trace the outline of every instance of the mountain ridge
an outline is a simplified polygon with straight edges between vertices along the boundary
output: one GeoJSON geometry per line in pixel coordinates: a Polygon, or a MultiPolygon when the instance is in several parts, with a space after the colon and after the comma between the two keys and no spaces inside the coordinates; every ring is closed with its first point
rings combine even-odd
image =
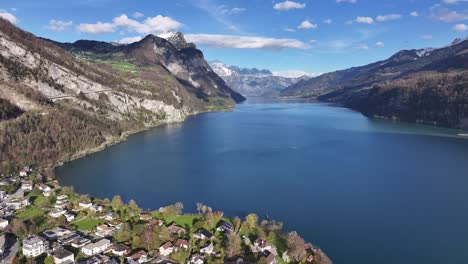
{"type": "Polygon", "coordinates": [[[204,59],[202,52],[191,45],[178,48],[168,41],[154,36],[149,36],[139,42],[123,46],[103,42],[81,40],[74,43],[63,43],[42,39],[18,28],[7,21],[0,19],[0,97],[2,101],[0,108],[0,164],[2,168],[27,164],[45,165],[62,160],[69,160],[123,139],[130,133],[162,124],[182,121],[190,115],[208,111],[223,111],[231,109],[245,98],[228,87],[223,80],[216,75],[204,59]]]}

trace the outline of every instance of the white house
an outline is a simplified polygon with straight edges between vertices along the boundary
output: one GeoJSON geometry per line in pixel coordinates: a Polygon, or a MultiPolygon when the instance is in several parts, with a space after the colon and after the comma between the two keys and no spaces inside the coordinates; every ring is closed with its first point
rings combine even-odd
{"type": "Polygon", "coordinates": [[[73,253],[62,248],[55,250],[52,254],[54,261],[55,264],[62,264],[66,263],[69,264],[74,263],[74,255],[73,253]]]}
{"type": "Polygon", "coordinates": [[[107,239],[102,239],[95,243],[92,243],[82,247],[81,251],[86,255],[90,256],[101,253],[105,251],[109,248],[111,244],[109,240],[107,239]]]}
{"type": "Polygon", "coordinates": [[[148,261],[147,254],[144,250],[141,250],[128,257],[127,258],[128,263],[133,264],[140,264],[144,263],[148,261]]]}
{"type": "Polygon", "coordinates": [[[196,231],[193,235],[194,238],[199,239],[203,239],[201,240],[207,239],[211,239],[213,236],[213,234],[208,231],[207,230],[202,228],[203,229],[199,229],[197,232],[196,231]]]}
{"type": "Polygon", "coordinates": [[[30,258],[36,257],[48,251],[48,242],[44,239],[40,237],[36,236],[32,236],[27,238],[22,241],[23,245],[23,255],[30,258]]]}
{"type": "Polygon", "coordinates": [[[9,223],[8,220],[0,218],[0,229],[3,229],[7,227],[9,223]]]}
{"type": "Polygon", "coordinates": [[[28,171],[24,169],[22,170],[20,170],[19,175],[21,177],[27,177],[28,175],[28,171]]]}
{"type": "Polygon", "coordinates": [[[210,244],[206,246],[201,248],[200,251],[201,253],[208,254],[208,255],[213,253],[214,247],[213,243],[208,243],[210,244]]]}
{"type": "Polygon", "coordinates": [[[30,181],[24,181],[23,183],[22,181],[21,189],[25,191],[32,191],[33,187],[33,183],[30,181]]]}
{"type": "Polygon", "coordinates": [[[195,254],[191,256],[189,261],[188,264],[204,264],[204,257],[199,254],[195,254]]]}
{"type": "Polygon", "coordinates": [[[166,243],[162,245],[159,249],[159,251],[160,255],[164,256],[168,256],[173,253],[173,244],[170,242],[166,242],[166,243]]]}
{"type": "Polygon", "coordinates": [[[65,214],[66,212],[66,210],[58,208],[56,208],[52,210],[49,214],[49,216],[54,217],[52,218],[57,218],[65,214]]]}
{"type": "Polygon", "coordinates": [[[69,212],[65,212],[67,213],[64,213],[64,216],[68,222],[70,222],[74,220],[75,219],[75,215],[69,212]]]}
{"type": "Polygon", "coordinates": [[[43,231],[43,236],[50,240],[53,240],[63,236],[68,235],[72,233],[70,230],[59,227],[55,227],[55,228],[43,231]]]}
{"type": "Polygon", "coordinates": [[[93,205],[91,202],[87,201],[83,202],[80,202],[79,205],[80,209],[88,209],[92,207],[93,205]]]}
{"type": "Polygon", "coordinates": [[[112,254],[116,255],[117,256],[123,256],[127,255],[130,251],[131,250],[130,247],[127,246],[122,244],[116,244],[112,249],[112,254]]]}
{"type": "Polygon", "coordinates": [[[15,197],[5,204],[8,206],[8,207],[13,209],[16,210],[20,209],[30,204],[29,201],[29,199],[25,197],[21,198],[17,198],[15,197]]]}

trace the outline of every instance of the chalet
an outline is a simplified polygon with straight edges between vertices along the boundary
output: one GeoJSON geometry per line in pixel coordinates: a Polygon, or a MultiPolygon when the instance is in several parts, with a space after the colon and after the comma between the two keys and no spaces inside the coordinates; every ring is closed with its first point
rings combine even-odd
{"type": "Polygon", "coordinates": [[[164,256],[168,256],[173,253],[173,244],[170,242],[166,242],[166,243],[162,245],[159,249],[160,255],[164,256]]]}
{"type": "Polygon", "coordinates": [[[229,233],[233,231],[232,229],[232,225],[231,225],[224,221],[222,221],[218,224],[217,231],[225,233],[229,233]]]}
{"type": "Polygon", "coordinates": [[[48,243],[45,239],[38,236],[32,236],[27,238],[22,241],[22,247],[23,255],[27,257],[32,258],[36,257],[40,255],[48,252],[48,243]]]}
{"type": "Polygon", "coordinates": [[[61,195],[57,197],[55,205],[55,208],[65,208],[68,203],[68,196],[64,195],[61,195]]]}
{"type": "Polygon", "coordinates": [[[144,263],[148,261],[147,254],[144,250],[138,250],[140,251],[136,252],[127,258],[128,263],[134,264],[139,263],[139,264],[144,263]]]}
{"type": "Polygon", "coordinates": [[[82,253],[89,256],[95,255],[101,253],[105,251],[109,248],[111,244],[109,240],[107,239],[102,239],[95,243],[88,244],[81,249],[82,253]]]}
{"type": "Polygon", "coordinates": [[[189,242],[186,240],[184,239],[180,239],[180,238],[176,241],[175,245],[175,249],[177,252],[177,249],[188,249],[189,247],[189,242]]]}
{"type": "Polygon", "coordinates": [[[208,245],[206,245],[200,249],[200,251],[201,253],[209,255],[213,253],[214,247],[213,243],[210,242],[208,245]]]}
{"type": "Polygon", "coordinates": [[[131,250],[131,248],[125,245],[121,244],[118,244],[112,248],[112,254],[113,254],[117,256],[124,256],[129,254],[131,250]]]}
{"type": "Polygon", "coordinates": [[[191,256],[188,262],[188,264],[204,264],[204,257],[199,254],[195,254],[191,256]]]}
{"type": "Polygon", "coordinates": [[[203,228],[201,229],[200,229],[196,232],[193,235],[194,238],[203,240],[207,239],[211,239],[213,236],[214,235],[205,229],[203,228]]]}
{"type": "Polygon", "coordinates": [[[174,234],[176,234],[180,235],[186,233],[186,230],[183,228],[173,223],[173,224],[168,227],[169,230],[174,234]]]}
{"type": "Polygon", "coordinates": [[[69,264],[74,263],[74,255],[73,253],[62,248],[60,249],[58,249],[53,252],[52,255],[54,259],[54,263],[57,264],[69,264]]]}

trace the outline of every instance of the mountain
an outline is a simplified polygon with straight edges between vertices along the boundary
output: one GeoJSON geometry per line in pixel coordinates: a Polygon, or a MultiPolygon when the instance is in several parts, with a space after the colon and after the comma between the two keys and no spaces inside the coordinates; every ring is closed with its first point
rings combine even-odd
{"type": "Polygon", "coordinates": [[[135,44],[123,45],[94,41],[81,40],[74,43],[62,43],[41,39],[16,27],[5,20],[0,20],[0,170],[21,164],[33,164],[40,165],[49,164],[56,161],[73,159],[122,139],[129,133],[161,124],[182,121],[189,116],[200,112],[226,110],[230,109],[245,98],[229,88],[204,59],[203,53],[192,44],[187,43],[180,32],[167,40],[150,35],[135,44]]]}
{"type": "Polygon", "coordinates": [[[298,77],[287,77],[276,75],[269,70],[264,69],[260,70],[255,68],[251,69],[247,68],[241,68],[234,66],[229,66],[217,61],[211,63],[212,68],[228,85],[230,87],[236,91],[246,96],[274,96],[279,94],[285,88],[303,79],[307,79],[310,77],[306,75],[298,77]]]}
{"type": "Polygon", "coordinates": [[[313,79],[302,81],[285,89],[281,94],[283,96],[316,98],[321,101],[341,103],[346,106],[359,111],[368,116],[440,125],[457,128],[468,128],[468,95],[468,40],[457,39],[450,45],[438,49],[431,48],[408,50],[402,50],[388,59],[360,67],[325,74],[313,79]]]}

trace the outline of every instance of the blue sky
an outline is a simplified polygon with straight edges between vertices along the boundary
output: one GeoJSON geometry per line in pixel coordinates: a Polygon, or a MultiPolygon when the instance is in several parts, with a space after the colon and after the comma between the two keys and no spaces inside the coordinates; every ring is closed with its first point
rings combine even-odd
{"type": "Polygon", "coordinates": [[[147,34],[162,34],[173,31],[181,31],[204,51],[207,60],[219,60],[225,63],[245,67],[267,68],[275,71],[298,70],[310,72],[326,72],[365,64],[386,58],[402,49],[445,46],[457,37],[465,37],[468,33],[468,0],[297,0],[291,1],[273,0],[172,0],[75,0],[71,1],[57,0],[0,0],[0,16],[10,20],[20,27],[37,35],[55,40],[71,42],[80,39],[128,42],[143,37],[147,34]]]}

